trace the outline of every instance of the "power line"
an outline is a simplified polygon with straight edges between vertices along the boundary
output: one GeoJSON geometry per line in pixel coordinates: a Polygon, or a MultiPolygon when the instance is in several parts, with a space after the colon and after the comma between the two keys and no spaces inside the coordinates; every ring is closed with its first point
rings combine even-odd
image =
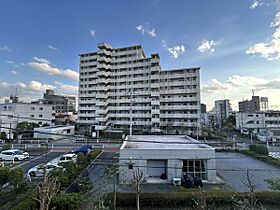
{"type": "Polygon", "coordinates": [[[30,120],[34,120],[47,121],[51,122],[53,121],[48,118],[40,118],[26,117],[14,115],[2,114],[0,114],[0,116],[11,118],[23,119],[30,120]]]}
{"type": "MultiPolygon", "coordinates": [[[[194,140],[196,142],[192,142],[172,141],[163,141],[143,140],[129,140],[110,138],[95,138],[84,136],[87,140],[86,139],[87,142],[97,140],[101,141],[104,140],[103,144],[104,143],[123,143],[124,141],[128,142],[143,143],[150,143],[169,144],[173,144],[192,145],[199,145],[216,144],[220,145],[234,143],[245,143],[240,141],[230,142],[202,142],[194,140]],[[107,140],[113,140],[111,141],[107,142],[109,141],[107,140]]],[[[53,133],[44,131],[26,130],[21,130],[17,128],[13,128],[1,126],[0,128],[18,131],[21,131],[25,133],[35,133],[51,135],[57,136],[70,137],[77,138],[81,137],[80,135],[70,134],[53,133]]],[[[266,142],[258,142],[258,144],[266,144],[266,142]]]]}

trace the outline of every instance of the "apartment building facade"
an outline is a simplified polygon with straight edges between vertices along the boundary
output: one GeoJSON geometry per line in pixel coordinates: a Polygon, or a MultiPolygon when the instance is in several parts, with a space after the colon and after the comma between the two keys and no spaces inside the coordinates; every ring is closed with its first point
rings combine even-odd
{"type": "Polygon", "coordinates": [[[76,98],[75,96],[71,96],[59,95],[55,94],[54,91],[49,89],[48,91],[47,89],[43,96],[44,97],[43,102],[45,104],[52,105],[55,111],[55,112],[62,113],[75,112],[76,110],[76,98]]]}
{"type": "Polygon", "coordinates": [[[230,102],[228,99],[223,99],[225,100],[216,100],[215,103],[215,112],[217,125],[220,127],[224,124],[227,118],[232,114],[232,110],[230,102]]]}
{"type": "Polygon", "coordinates": [[[256,112],[260,111],[260,97],[258,96],[252,96],[252,99],[250,100],[246,100],[239,102],[238,103],[239,108],[239,112],[250,112],[248,113],[256,112]]]}
{"type": "Polygon", "coordinates": [[[93,131],[99,132],[111,128],[116,128],[128,131],[132,126],[133,132],[146,133],[179,133],[194,134],[199,131],[200,103],[200,68],[191,68],[167,70],[162,70],[160,64],[160,58],[158,54],[152,54],[151,57],[146,57],[142,47],[139,45],[121,48],[112,48],[108,43],[102,43],[98,45],[98,52],[84,53],[80,55],[80,71],[78,113],[78,125],[81,127],[86,127],[93,131]]]}
{"type": "Polygon", "coordinates": [[[26,122],[31,122],[39,124],[41,126],[45,124],[49,124],[50,125],[54,124],[54,111],[52,107],[53,106],[38,103],[32,104],[34,103],[26,103],[20,102],[14,103],[8,100],[4,102],[6,103],[0,104],[0,124],[2,128],[0,132],[4,132],[7,134],[8,138],[12,138],[12,134],[11,129],[16,129],[18,123],[28,121],[26,122]]]}
{"type": "Polygon", "coordinates": [[[241,131],[242,132],[251,132],[251,133],[256,135],[257,134],[264,133],[268,132],[272,137],[275,137],[280,139],[280,111],[268,111],[262,112],[258,111],[260,112],[253,112],[249,113],[239,112],[235,114],[236,118],[236,129],[241,131]]]}

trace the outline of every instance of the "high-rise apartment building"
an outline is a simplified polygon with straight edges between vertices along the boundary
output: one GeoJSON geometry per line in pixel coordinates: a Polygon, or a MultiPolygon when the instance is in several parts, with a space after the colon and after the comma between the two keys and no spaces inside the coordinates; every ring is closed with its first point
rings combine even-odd
{"type": "Polygon", "coordinates": [[[226,100],[219,100],[215,101],[215,109],[216,121],[219,127],[221,127],[225,122],[228,117],[232,114],[232,110],[230,102],[228,99],[224,99],[226,100]]]}
{"type": "Polygon", "coordinates": [[[112,48],[108,43],[102,43],[98,45],[98,52],[84,53],[80,55],[80,69],[78,119],[79,126],[89,128],[93,131],[100,132],[110,128],[117,128],[125,130],[127,133],[133,126],[133,133],[177,133],[196,134],[199,130],[200,125],[199,121],[200,117],[200,68],[190,68],[167,70],[162,70],[160,64],[160,58],[158,54],[152,54],[151,57],[146,57],[141,45],[119,48],[112,48]]]}

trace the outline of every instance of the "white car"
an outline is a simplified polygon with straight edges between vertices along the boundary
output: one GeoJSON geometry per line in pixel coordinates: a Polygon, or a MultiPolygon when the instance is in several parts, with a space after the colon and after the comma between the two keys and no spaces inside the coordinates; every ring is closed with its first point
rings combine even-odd
{"type": "Polygon", "coordinates": [[[73,153],[69,153],[67,154],[66,154],[59,158],[58,161],[60,163],[64,163],[69,162],[73,161],[71,162],[76,163],[77,161],[77,154],[73,153]]]}
{"type": "MultiPolygon", "coordinates": [[[[31,177],[41,177],[45,174],[44,173],[45,164],[42,164],[38,165],[30,169],[29,168],[28,175],[31,177]]],[[[55,163],[47,163],[47,173],[53,170],[53,169],[60,168],[62,169],[63,167],[55,163]]]]}
{"type": "Polygon", "coordinates": [[[9,150],[5,150],[0,153],[0,160],[8,161],[12,161],[12,160],[16,161],[23,160],[29,157],[29,154],[28,153],[18,149],[11,149],[9,150]]]}

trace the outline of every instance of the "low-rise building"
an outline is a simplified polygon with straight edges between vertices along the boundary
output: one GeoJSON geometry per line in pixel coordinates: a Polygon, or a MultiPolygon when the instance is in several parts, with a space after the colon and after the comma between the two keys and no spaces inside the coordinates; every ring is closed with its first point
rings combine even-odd
{"type": "Polygon", "coordinates": [[[243,133],[251,133],[255,135],[259,134],[272,137],[279,138],[280,141],[280,111],[267,111],[265,112],[258,112],[248,113],[240,112],[236,113],[236,129],[242,132],[243,133]]]}
{"type": "Polygon", "coordinates": [[[133,172],[137,171],[138,169],[142,171],[147,182],[160,180],[165,177],[165,182],[172,182],[174,178],[182,178],[183,175],[188,175],[194,177],[198,176],[202,180],[210,182],[216,182],[216,174],[215,149],[188,136],[170,135],[136,135],[134,136],[128,136],[126,140],[122,145],[120,149],[120,175],[119,177],[121,182],[128,182],[132,180],[133,176],[133,172]]]}
{"type": "Polygon", "coordinates": [[[74,135],[75,131],[75,126],[71,126],[55,125],[56,126],[51,126],[36,128],[34,128],[34,138],[39,139],[51,139],[55,140],[62,139],[67,137],[67,135],[74,135]]]}
{"type": "Polygon", "coordinates": [[[54,111],[52,107],[52,106],[40,103],[25,103],[21,102],[13,103],[8,100],[4,104],[0,104],[0,116],[2,120],[2,124],[5,123],[11,123],[15,124],[26,121],[31,122],[37,123],[40,125],[47,124],[51,125],[54,121],[54,111]],[[10,119],[6,122],[5,121],[6,119],[10,119]],[[15,120],[10,120],[13,119],[15,120]]]}

